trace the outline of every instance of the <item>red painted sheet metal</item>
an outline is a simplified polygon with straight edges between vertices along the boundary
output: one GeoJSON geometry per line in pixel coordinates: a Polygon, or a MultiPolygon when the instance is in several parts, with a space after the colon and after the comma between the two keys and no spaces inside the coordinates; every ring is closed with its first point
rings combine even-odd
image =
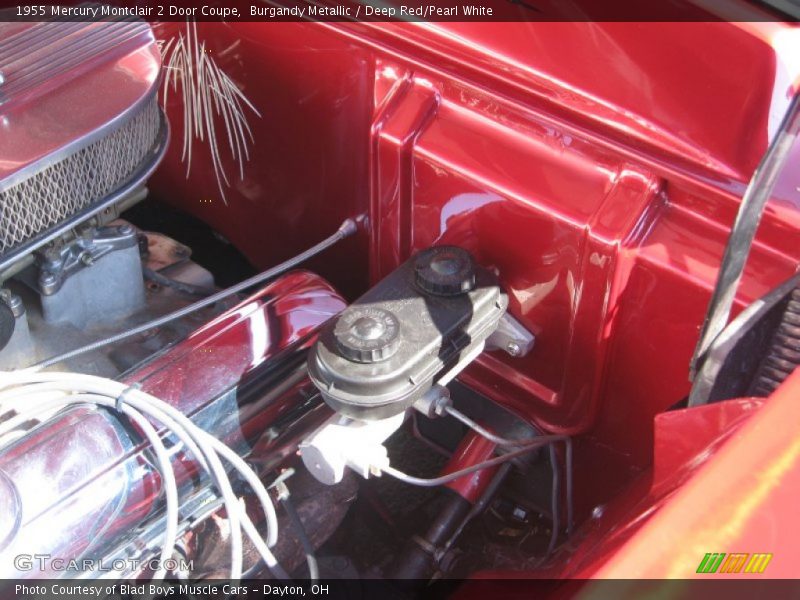
{"type": "MultiPolygon", "coordinates": [[[[497,268],[511,300],[511,312],[538,336],[534,352],[520,360],[488,352],[463,380],[547,430],[575,433],[579,515],[610,498],[654,460],[652,418],[688,394],[688,365],[740,194],[779,119],[797,74],[797,27],[778,23],[590,23],[416,24],[208,23],[198,29],[210,52],[263,115],[251,120],[255,139],[252,158],[223,201],[212,194],[216,187],[206,148],[195,143],[191,177],[186,181],[177,143],[152,189],[212,224],[259,265],[271,264],[312,243],[346,216],[365,214],[365,232],[308,265],[353,297],[405,259],[414,250],[439,242],[464,244],[486,265],[497,268]]],[[[788,174],[766,214],[739,294],[739,308],[794,272],[800,251],[787,231],[797,231],[800,195],[788,174]]],[[[168,106],[178,140],[182,137],[180,105],[168,106]]]]}
{"type": "MultiPolygon", "coordinates": [[[[595,575],[607,578],[671,578],[708,577],[695,572],[705,552],[772,553],[773,557],[765,574],[771,578],[793,578],[798,576],[797,557],[800,553],[800,537],[791,533],[796,527],[797,499],[800,494],[800,441],[796,426],[800,421],[800,372],[795,372],[764,404],[762,408],[687,482],[675,494],[595,575]]],[[[724,575],[728,577],[753,577],[745,573],[724,575]]]]}
{"type": "Polygon", "coordinates": [[[761,408],[762,399],[743,399],[723,402],[696,408],[671,411],[660,414],[654,419],[655,441],[653,466],[639,475],[613,500],[593,507],[591,518],[585,522],[562,557],[569,556],[569,560],[557,561],[542,575],[556,577],[590,577],[638,532],[642,525],[670,500],[671,495],[683,484],[696,474],[701,468],[728,439],[761,408]]]}

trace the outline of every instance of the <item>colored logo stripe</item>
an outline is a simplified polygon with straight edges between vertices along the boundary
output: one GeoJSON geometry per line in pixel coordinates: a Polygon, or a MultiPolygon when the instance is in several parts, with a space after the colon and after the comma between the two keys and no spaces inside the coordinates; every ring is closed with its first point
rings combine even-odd
{"type": "Polygon", "coordinates": [[[773,555],[770,553],[764,553],[760,554],[752,554],[745,568],[745,573],[763,573],[770,561],[773,555]]]}
{"type": "Polygon", "coordinates": [[[704,557],[697,569],[696,573],[716,573],[721,563],[725,556],[725,553],[707,553],[704,557]]]}
{"type": "Polygon", "coordinates": [[[758,574],[763,573],[772,558],[773,554],[769,553],[759,553],[755,554],[739,553],[706,553],[696,570],[697,573],[708,574],[739,574],[744,568],[744,573],[758,574]]]}
{"type": "Polygon", "coordinates": [[[749,555],[745,553],[730,553],[720,568],[720,573],[739,573],[744,566],[749,555]]]}

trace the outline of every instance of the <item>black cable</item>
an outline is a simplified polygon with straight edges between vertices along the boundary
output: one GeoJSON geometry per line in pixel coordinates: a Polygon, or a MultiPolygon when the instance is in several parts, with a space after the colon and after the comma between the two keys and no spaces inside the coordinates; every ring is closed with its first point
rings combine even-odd
{"type": "Polygon", "coordinates": [[[555,448],[552,443],[549,447],[549,453],[552,472],[551,507],[552,519],[552,527],[551,538],[546,552],[546,556],[550,556],[555,549],[558,539],[560,524],[560,509],[559,505],[560,487],[560,476],[555,448]]]}
{"type": "Polygon", "coordinates": [[[495,495],[511,469],[511,463],[503,463],[499,468],[487,487],[450,537],[442,546],[440,551],[436,555],[440,559],[455,542],[469,523],[486,509],[492,499],[495,495]]]}
{"type": "Polygon", "coordinates": [[[554,436],[539,436],[533,440],[513,440],[501,437],[496,435],[452,406],[448,406],[445,410],[448,414],[490,441],[500,446],[511,447],[517,447],[529,445],[534,441],[546,438],[551,439],[555,442],[562,441],[565,445],[566,451],[566,478],[567,522],[566,531],[567,535],[571,534],[573,523],[573,451],[571,438],[562,435],[554,436]]]}
{"type": "Polygon", "coordinates": [[[37,369],[46,368],[85,353],[120,342],[131,337],[182,318],[190,314],[279,275],[293,268],[346,238],[355,233],[357,229],[356,222],[352,219],[346,219],[334,234],[303,252],[284,262],[237,284],[171,313],[114,335],[68,352],[50,358],[35,364],[30,368],[37,369]]]}
{"type": "Polygon", "coordinates": [[[315,549],[307,533],[300,517],[290,499],[289,493],[280,496],[280,501],[293,525],[305,553],[309,574],[309,579],[311,583],[316,583],[319,578],[319,570],[317,561],[315,555],[315,549]]]}
{"type": "MultiPolygon", "coordinates": [[[[552,473],[551,507],[552,523],[552,531],[545,557],[549,557],[554,551],[558,541],[560,526],[560,474],[554,442],[549,442],[549,455],[552,473]]],[[[446,412],[463,424],[469,427],[482,436],[500,446],[510,447],[519,446],[525,447],[531,443],[529,441],[511,440],[496,435],[453,407],[448,405],[446,412]]],[[[561,438],[560,441],[564,441],[566,446],[567,478],[567,536],[571,533],[572,528],[573,510],[572,485],[572,446],[570,438],[566,436],[546,436],[553,438],[561,438]]],[[[541,436],[535,439],[542,440],[541,436]]]]}
{"type": "MultiPolygon", "coordinates": [[[[558,539],[560,524],[560,508],[559,504],[560,490],[560,474],[554,444],[549,443],[549,452],[552,474],[551,509],[552,521],[552,532],[546,555],[550,556],[555,549],[558,539]]],[[[487,439],[501,446],[525,446],[527,441],[511,440],[496,435],[453,407],[448,405],[446,412],[487,439]]],[[[568,524],[567,533],[569,534],[571,530],[572,509],[571,484],[568,488],[568,524]]],[[[570,468],[567,470],[571,481],[571,442],[568,446],[570,468]]]]}

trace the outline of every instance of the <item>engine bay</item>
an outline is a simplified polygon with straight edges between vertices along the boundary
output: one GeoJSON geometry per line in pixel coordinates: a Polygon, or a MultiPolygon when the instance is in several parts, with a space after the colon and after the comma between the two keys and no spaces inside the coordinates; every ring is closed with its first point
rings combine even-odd
{"type": "MultiPolygon", "coordinates": [[[[484,577],[585,578],[600,574],[654,513],[787,381],[800,361],[795,247],[785,238],[798,207],[787,200],[765,216],[732,305],[739,317],[711,347],[695,352],[738,200],[761,152],[707,147],[717,166],[677,140],[648,135],[640,120],[609,127],[587,120],[583,103],[539,95],[522,70],[481,71],[491,53],[454,35],[424,37],[415,27],[281,22],[266,34],[254,23],[110,21],[89,23],[0,23],[0,409],[0,579],[114,578],[128,580],[313,582],[357,579],[390,581],[398,598],[413,597],[431,585],[484,577]],[[429,59],[444,49],[462,61],[456,65],[429,59]]],[[[651,56],[621,24],[603,23],[608,38],[651,56]]],[[[509,66],[526,57],[526,36],[513,34],[506,49],[509,66]]],[[[795,173],[782,173],[775,196],[797,184],[795,173]]],[[[727,22],[712,30],[722,39],[743,33],[727,22]]],[[[754,50],[740,56],[743,70],[762,64],[754,50]]],[[[782,132],[800,124],[790,105],[782,132]]],[[[583,39],[580,27],[559,30],[567,39],[583,39]]],[[[688,128],[699,115],[680,113],[688,128]]],[[[758,104],[746,120],[768,111],[758,104]]]]}

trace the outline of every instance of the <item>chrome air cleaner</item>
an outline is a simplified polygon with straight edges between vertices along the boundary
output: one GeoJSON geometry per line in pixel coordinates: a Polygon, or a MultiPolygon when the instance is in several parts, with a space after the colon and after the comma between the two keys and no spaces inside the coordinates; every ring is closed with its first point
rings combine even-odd
{"type": "Polygon", "coordinates": [[[141,20],[87,22],[0,23],[0,67],[4,76],[0,88],[0,275],[12,263],[59,236],[82,221],[118,203],[140,186],[161,159],[169,132],[156,98],[161,72],[161,58],[150,26],[141,20]]]}

